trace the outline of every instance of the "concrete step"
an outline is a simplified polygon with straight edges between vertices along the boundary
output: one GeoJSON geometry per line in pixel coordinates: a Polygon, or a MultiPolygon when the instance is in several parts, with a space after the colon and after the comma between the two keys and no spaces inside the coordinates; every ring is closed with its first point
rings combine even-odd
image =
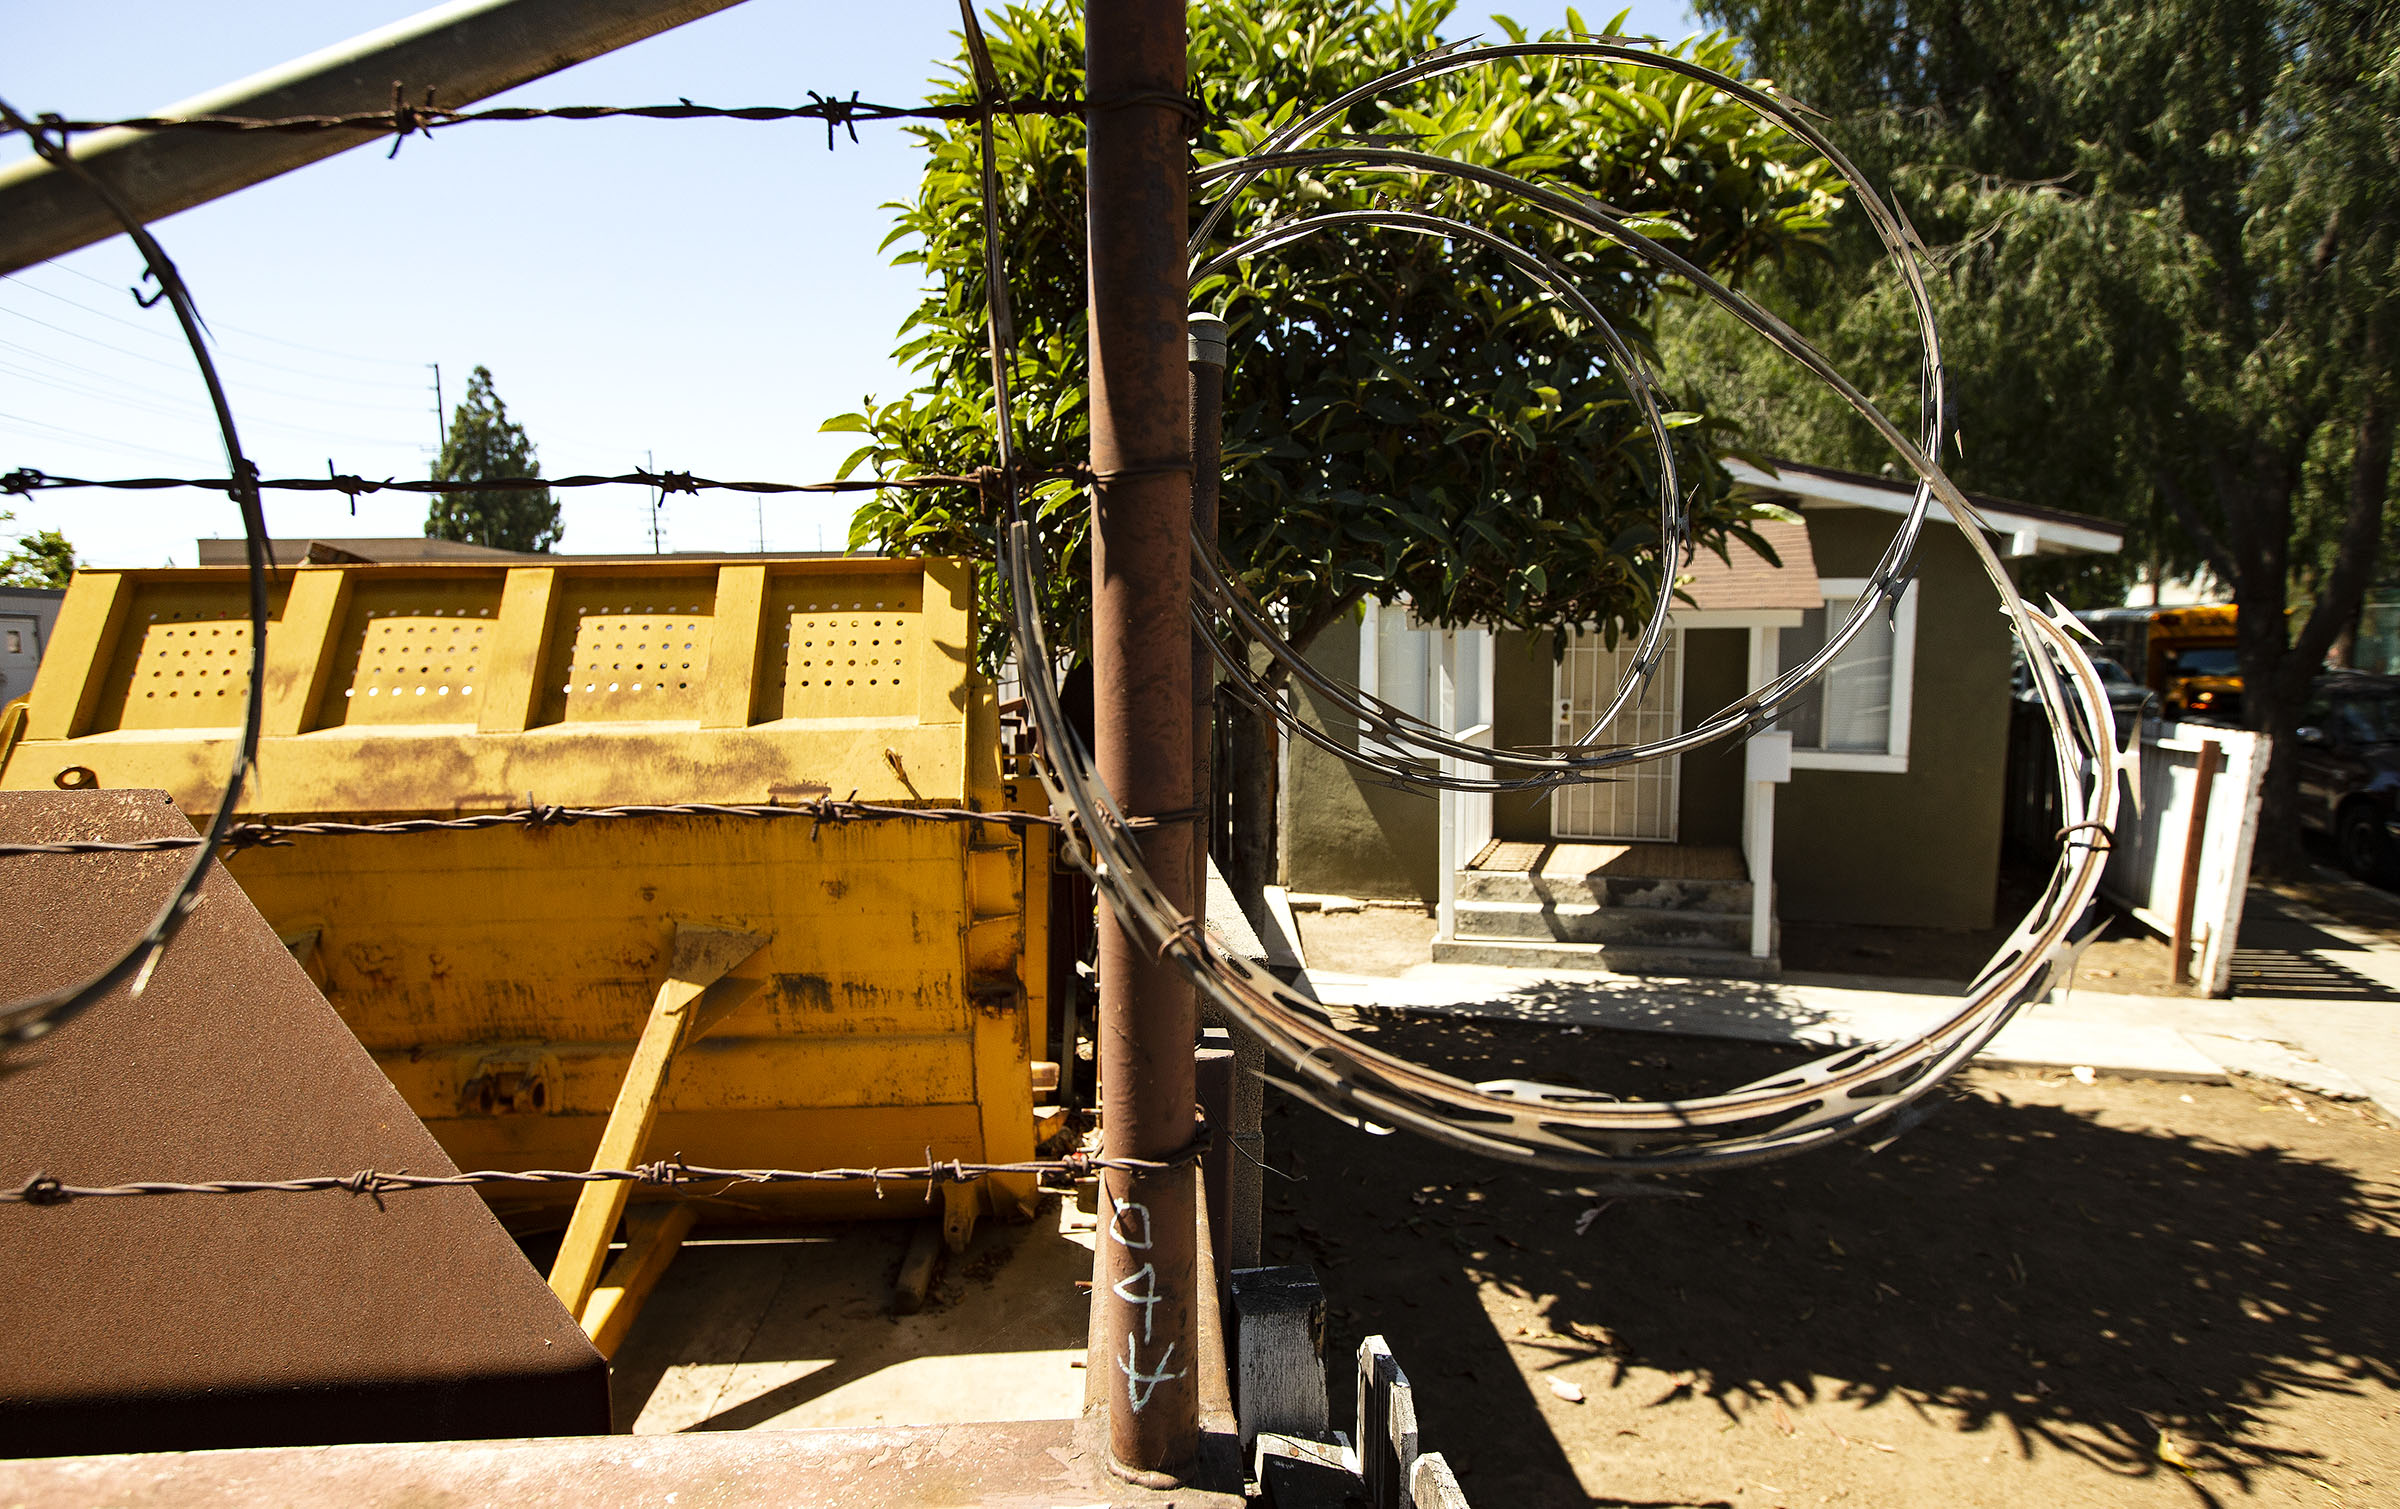
{"type": "Polygon", "coordinates": [[[1751,923],[1749,912],[1675,909],[1559,901],[1460,900],[1455,931],[1462,936],[1511,941],[1555,941],[1600,944],[1628,944],[1680,948],[1747,948],[1751,923]]]}
{"type": "Polygon", "coordinates": [[[1522,872],[1464,870],[1457,875],[1459,902],[1478,902],[1599,905],[1629,909],[1714,912],[1747,915],[1752,903],[1752,884],[1747,881],[1682,879],[1605,875],[1547,875],[1522,872]]]}
{"type": "Polygon", "coordinates": [[[1780,975],[1779,955],[1758,958],[1741,949],[1655,947],[1625,944],[1505,941],[1465,938],[1433,942],[1433,961],[1531,969],[1571,969],[1645,975],[1764,979],[1780,975]]]}

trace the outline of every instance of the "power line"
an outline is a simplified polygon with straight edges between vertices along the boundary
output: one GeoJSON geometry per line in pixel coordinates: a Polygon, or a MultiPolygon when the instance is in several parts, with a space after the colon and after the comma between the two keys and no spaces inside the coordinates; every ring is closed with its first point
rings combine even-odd
{"type": "MultiPolygon", "coordinates": [[[[219,323],[218,328],[311,354],[360,363],[400,367],[412,367],[419,364],[398,358],[367,356],[321,348],[238,326],[219,323]]],[[[46,259],[41,265],[53,268],[115,292],[119,286],[55,259],[46,259]]],[[[30,283],[23,285],[46,293],[51,292],[30,283]]]]}
{"type": "MultiPolygon", "coordinates": [[[[0,412],[0,421],[20,427],[49,431],[84,442],[119,451],[138,452],[181,460],[189,460],[188,454],[99,435],[0,412]]],[[[214,490],[224,491],[221,485],[214,490]]]]}
{"type": "MultiPolygon", "coordinates": [[[[639,470],[615,475],[578,474],[553,477],[504,477],[465,479],[371,479],[351,474],[273,479],[244,478],[154,477],[103,479],[52,476],[30,467],[0,475],[0,494],[27,496],[35,492],[86,488],[131,491],[146,491],[188,487],[233,493],[247,487],[265,491],[335,492],[357,497],[386,491],[427,494],[467,491],[534,491],[618,485],[652,488],[664,494],[719,490],[755,494],[841,493],[957,487],[983,489],[996,485],[997,471],[987,468],[971,475],[927,474],[796,483],[708,479],[688,472],[639,470]]],[[[1090,470],[1081,467],[1025,473],[1019,481],[1090,480],[1090,470]]]]}
{"type": "MultiPolygon", "coordinates": [[[[220,349],[219,354],[229,360],[318,381],[341,382],[352,386],[400,391],[414,391],[414,385],[344,377],[290,366],[220,349]]],[[[80,331],[44,320],[20,310],[0,305],[0,312],[147,363],[178,371],[187,371],[185,365],[135,351],[80,331]]],[[[277,392],[276,396],[304,398],[309,396],[277,392]]],[[[65,300],[76,308],[86,307],[65,300]]]]}

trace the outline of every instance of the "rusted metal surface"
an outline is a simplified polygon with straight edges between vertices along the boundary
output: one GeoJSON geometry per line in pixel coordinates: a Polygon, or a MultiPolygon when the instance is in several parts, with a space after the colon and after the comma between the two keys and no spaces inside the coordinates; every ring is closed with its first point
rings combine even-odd
{"type": "MultiPolygon", "coordinates": [[[[67,1453],[599,1432],[609,1426],[605,1365],[473,1191],[459,1187],[390,1198],[336,1193],[260,1206],[242,1199],[93,1201],[60,1208],[0,1205],[0,1244],[11,1270],[0,1303],[0,1454],[67,1453]]],[[[205,880],[200,906],[136,1000],[120,985],[68,1027],[12,1054],[0,1083],[0,1179],[14,1185],[38,1169],[100,1181],[145,1176],[193,1179],[380,1167],[447,1175],[455,1169],[231,879],[219,870],[205,880]]],[[[0,971],[25,990],[75,978],[140,928],[174,885],[185,861],[172,851],[0,859],[0,971]]],[[[117,841],[191,833],[190,821],[158,791],[0,793],[0,837],[38,841],[88,836],[117,841]]]]}
{"type": "MultiPolygon", "coordinates": [[[[1183,7],[1172,0],[1118,0],[1088,5],[1086,17],[1093,504],[1095,751],[1098,771],[1129,815],[1187,815],[1191,806],[1190,445],[1184,256],[1188,155],[1184,136],[1185,42],[1183,7]]],[[[1189,1471],[1197,1453],[1194,1181],[1187,1174],[1104,1177],[1103,1225],[1096,1259],[1092,1364],[1108,1404],[1109,1444],[1117,1469],[1140,1481],[1166,1483],[1189,1471]]],[[[1104,907],[1099,939],[1101,1101],[1106,1152],[1132,1156],[1170,1155],[1193,1138],[1195,996],[1191,981],[1104,907]]],[[[1179,821],[1147,831],[1141,853],[1183,915],[1191,915],[1195,823],[1179,821]]]]}
{"type": "MultiPolygon", "coordinates": [[[[1221,418],[1227,326],[1213,315],[1189,315],[1187,344],[1192,468],[1191,519],[1193,539],[1214,546],[1218,533],[1221,451],[1221,418]]],[[[1214,742],[1213,707],[1215,652],[1204,629],[1194,624],[1192,635],[1192,805],[1204,814],[1199,837],[1191,846],[1193,917],[1206,923],[1208,836],[1215,828],[1216,795],[1212,774],[1214,742]]]]}
{"type": "Polygon", "coordinates": [[[1186,1486],[1158,1493],[1111,1478],[1101,1466],[1106,1451],[1093,1428],[1062,1420],[993,1424],[480,1442],[215,1452],[183,1457],[89,1457],[0,1464],[0,1500],[20,1509],[83,1509],[92,1504],[138,1504],[150,1509],[195,1509],[272,1504],[292,1509],[417,1509],[430,1504],[620,1505],[682,1503],[721,1509],[787,1509],[791,1506],[982,1506],[991,1509],[1241,1509],[1242,1495],[1186,1486]]]}

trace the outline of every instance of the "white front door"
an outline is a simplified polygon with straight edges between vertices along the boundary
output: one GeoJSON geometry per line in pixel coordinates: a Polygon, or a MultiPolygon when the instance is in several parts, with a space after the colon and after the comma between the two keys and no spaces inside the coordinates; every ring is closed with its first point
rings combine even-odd
{"type": "MultiPolygon", "coordinates": [[[[1612,779],[1559,788],[1552,796],[1553,836],[1560,838],[1615,841],[1673,841],[1677,837],[1680,755],[1618,768],[1612,779]]],[[[1576,632],[1569,636],[1566,651],[1554,672],[1554,739],[1564,745],[1581,736],[1612,699],[1634,660],[1635,639],[1626,635],[1612,650],[1600,634],[1576,632]]],[[[1680,731],[1682,629],[1671,629],[1664,642],[1660,664],[1639,699],[1622,711],[1594,743],[1604,746],[1646,743],[1680,731]]]]}

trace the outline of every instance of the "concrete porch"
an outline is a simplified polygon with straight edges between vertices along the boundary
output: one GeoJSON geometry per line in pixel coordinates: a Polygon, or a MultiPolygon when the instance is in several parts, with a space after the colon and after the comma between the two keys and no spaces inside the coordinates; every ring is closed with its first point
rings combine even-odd
{"type": "Polygon", "coordinates": [[[1741,852],[1732,846],[1669,843],[1525,842],[1493,840],[1455,875],[1452,926],[1432,944],[1435,962],[1663,975],[1768,978],[1780,973],[1771,884],[1764,899],[1757,895],[1741,852]],[[1765,927],[1758,928],[1763,900],[1765,927]]]}

